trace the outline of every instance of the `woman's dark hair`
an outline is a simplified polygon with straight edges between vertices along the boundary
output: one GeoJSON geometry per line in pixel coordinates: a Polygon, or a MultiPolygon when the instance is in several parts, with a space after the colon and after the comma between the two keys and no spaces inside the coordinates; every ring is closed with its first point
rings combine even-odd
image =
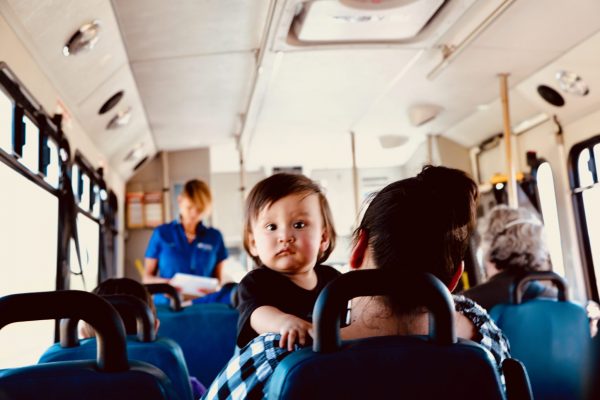
{"type": "MultiPolygon", "coordinates": [[[[449,284],[467,249],[470,236],[475,226],[476,203],[478,198],[478,189],[474,181],[462,171],[445,167],[426,166],[417,176],[392,183],[375,195],[369,205],[359,226],[354,234],[355,242],[361,230],[366,232],[374,263],[377,268],[389,271],[399,279],[403,279],[409,272],[430,272],[446,284],[449,284]]],[[[394,312],[402,313],[415,309],[409,305],[397,304],[391,295],[389,304],[394,312]]]]}
{"type": "MultiPolygon", "coordinates": [[[[243,244],[247,253],[251,255],[249,244],[250,236],[252,232],[252,222],[257,218],[260,211],[281,199],[289,195],[296,194],[304,194],[308,195],[315,194],[318,196],[324,227],[328,234],[329,238],[329,244],[326,250],[319,254],[317,263],[321,263],[325,261],[331,253],[335,247],[336,233],[334,228],[332,215],[326,198],[319,185],[304,175],[285,173],[278,173],[264,179],[255,185],[249,194],[246,201],[244,221],[243,244]]],[[[251,256],[254,261],[258,266],[262,263],[259,257],[251,256]]]]}

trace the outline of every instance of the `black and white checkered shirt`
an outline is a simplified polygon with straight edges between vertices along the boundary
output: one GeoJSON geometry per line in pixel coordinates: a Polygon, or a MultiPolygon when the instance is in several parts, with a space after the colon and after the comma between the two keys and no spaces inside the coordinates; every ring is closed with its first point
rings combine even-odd
{"type": "MultiPolygon", "coordinates": [[[[268,390],[266,385],[275,368],[290,352],[279,346],[280,334],[268,333],[259,336],[251,341],[235,356],[229,362],[213,382],[203,399],[261,399],[266,398],[268,390]]],[[[462,313],[474,324],[479,335],[479,343],[493,355],[500,369],[501,362],[506,358],[510,357],[510,350],[508,340],[482,307],[463,296],[454,296],[455,310],[462,313]]]]}

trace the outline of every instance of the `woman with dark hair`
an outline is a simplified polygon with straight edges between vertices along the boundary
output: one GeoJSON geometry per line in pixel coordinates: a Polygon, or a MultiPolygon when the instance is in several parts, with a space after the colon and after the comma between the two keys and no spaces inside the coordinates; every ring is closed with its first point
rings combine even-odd
{"type": "MultiPolygon", "coordinates": [[[[505,205],[498,205],[491,210],[487,220],[487,224],[483,238],[484,260],[488,280],[484,283],[476,286],[465,292],[465,296],[474,300],[488,310],[497,304],[508,303],[512,301],[512,287],[516,278],[525,273],[535,271],[545,271],[551,269],[550,255],[546,245],[542,223],[535,215],[525,208],[512,208],[505,205]]],[[[546,286],[539,282],[533,281],[528,283],[523,294],[524,301],[536,298],[556,298],[557,292],[555,288],[546,286]]]]}
{"type": "MultiPolygon", "coordinates": [[[[390,184],[373,197],[354,235],[354,243],[349,264],[354,269],[386,269],[398,282],[405,281],[414,272],[428,272],[440,279],[450,290],[454,289],[463,271],[463,259],[474,225],[476,204],[478,193],[476,184],[462,171],[443,167],[425,167],[418,176],[390,184]]],[[[211,385],[205,398],[260,398],[266,396],[266,384],[277,364],[291,352],[278,346],[279,335],[274,333],[259,335],[240,351],[211,385]]],[[[342,339],[355,339],[377,336],[428,334],[428,312],[415,304],[403,303],[393,296],[357,297],[352,300],[351,325],[341,330],[342,339]]],[[[455,296],[456,328],[458,337],[474,340],[490,350],[498,364],[509,355],[508,344],[503,334],[480,306],[461,296],[455,296]]]]}

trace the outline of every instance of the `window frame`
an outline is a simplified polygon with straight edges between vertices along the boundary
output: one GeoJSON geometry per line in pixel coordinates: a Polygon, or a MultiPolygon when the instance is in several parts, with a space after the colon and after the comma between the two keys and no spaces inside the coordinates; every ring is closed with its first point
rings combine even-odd
{"type": "MultiPolygon", "coordinates": [[[[571,196],[581,255],[586,286],[589,297],[596,301],[600,300],[598,285],[596,278],[592,252],[587,221],[586,222],[583,194],[585,190],[593,187],[599,184],[597,165],[593,149],[596,144],[600,143],[600,133],[588,139],[577,143],[571,147],[568,157],[568,168],[571,196]],[[590,162],[593,167],[592,176],[594,183],[581,188],[578,167],[578,162],[581,152],[587,149],[590,153],[590,162]]],[[[596,268],[600,268],[599,264],[596,268]]]]}

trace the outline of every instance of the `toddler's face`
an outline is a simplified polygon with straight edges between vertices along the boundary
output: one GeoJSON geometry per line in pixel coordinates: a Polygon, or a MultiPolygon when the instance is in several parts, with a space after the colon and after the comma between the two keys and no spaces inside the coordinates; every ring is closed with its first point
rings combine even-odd
{"type": "Polygon", "coordinates": [[[320,253],[326,249],[329,243],[329,239],[325,229],[317,194],[312,194],[301,193],[289,195],[266,207],[260,211],[256,219],[252,223],[252,231],[249,242],[250,251],[253,256],[258,256],[266,267],[279,272],[292,275],[309,271],[313,268],[320,253]]]}

